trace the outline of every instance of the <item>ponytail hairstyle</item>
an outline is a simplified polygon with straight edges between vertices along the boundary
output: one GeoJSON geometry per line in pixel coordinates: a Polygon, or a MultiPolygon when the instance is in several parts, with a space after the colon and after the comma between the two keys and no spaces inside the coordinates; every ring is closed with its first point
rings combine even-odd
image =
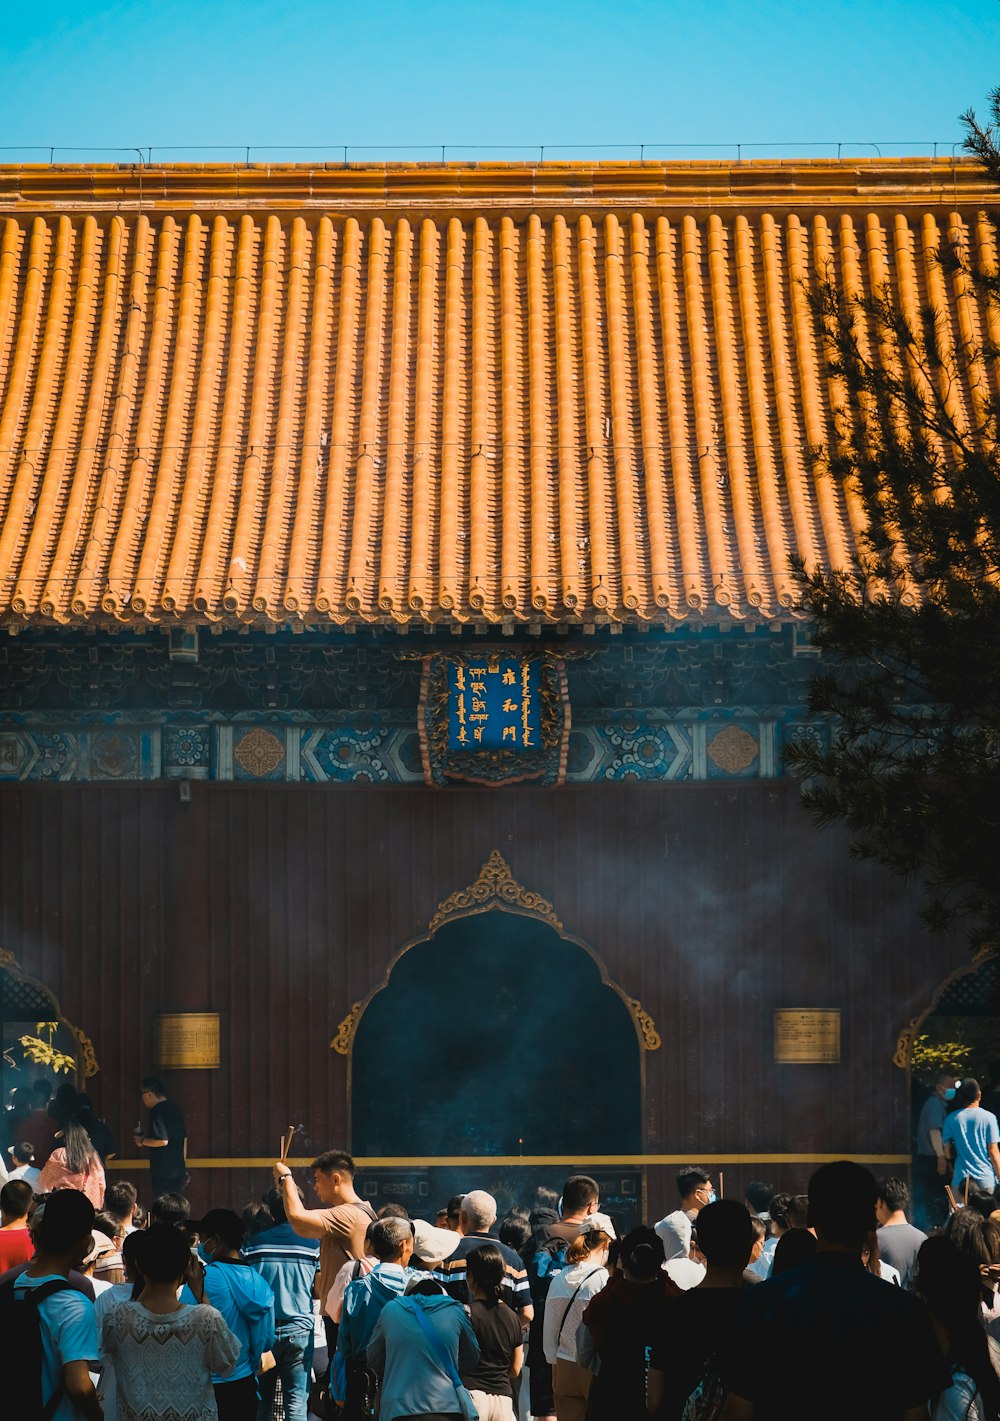
{"type": "Polygon", "coordinates": [[[585,1261],[594,1253],[608,1247],[612,1241],[611,1236],[603,1229],[599,1227],[592,1227],[583,1231],[574,1241],[567,1250],[566,1258],[568,1264],[575,1264],[585,1261]]]}
{"type": "Polygon", "coordinates": [[[467,1271],[470,1280],[475,1283],[476,1289],[486,1295],[485,1304],[488,1308],[493,1308],[500,1302],[504,1283],[505,1267],[503,1257],[498,1248],[492,1244],[485,1244],[469,1252],[466,1259],[467,1271]]]}

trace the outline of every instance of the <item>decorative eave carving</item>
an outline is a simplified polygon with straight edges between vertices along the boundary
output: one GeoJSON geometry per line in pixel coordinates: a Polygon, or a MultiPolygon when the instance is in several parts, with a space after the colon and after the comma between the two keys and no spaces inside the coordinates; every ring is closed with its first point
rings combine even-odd
{"type": "Polygon", "coordinates": [[[563,933],[563,925],[557,916],[551,903],[540,894],[527,889],[515,880],[507,863],[499,851],[494,850],[475,881],[467,888],[454,893],[442,902],[428,925],[428,934],[433,936],[444,923],[455,917],[501,905],[531,914],[546,921],[559,933],[563,933]]]}

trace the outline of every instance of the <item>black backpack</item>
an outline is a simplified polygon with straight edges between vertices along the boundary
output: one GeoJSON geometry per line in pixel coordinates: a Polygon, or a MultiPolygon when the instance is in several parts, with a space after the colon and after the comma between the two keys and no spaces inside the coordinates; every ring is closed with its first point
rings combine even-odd
{"type": "Polygon", "coordinates": [[[72,1285],[66,1279],[54,1279],[38,1287],[30,1288],[20,1297],[14,1293],[15,1278],[0,1289],[0,1331],[6,1355],[18,1359],[18,1365],[10,1370],[5,1369],[4,1384],[4,1411],[22,1421],[51,1421],[63,1395],[63,1386],[60,1380],[53,1395],[46,1400],[42,1391],[43,1351],[39,1305],[55,1293],[70,1289],[72,1285]]]}

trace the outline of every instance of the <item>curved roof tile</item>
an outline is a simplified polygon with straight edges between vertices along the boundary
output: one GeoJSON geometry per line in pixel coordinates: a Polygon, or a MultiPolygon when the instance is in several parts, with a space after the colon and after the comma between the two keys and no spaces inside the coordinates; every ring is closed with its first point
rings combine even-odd
{"type": "MultiPolygon", "coordinates": [[[[794,614],[791,559],[845,567],[865,522],[856,497],[833,481],[813,452],[830,443],[845,394],[827,373],[805,294],[813,275],[830,271],[847,294],[890,287],[909,315],[935,304],[942,341],[969,346],[998,336],[976,294],[934,260],[943,239],[996,261],[983,181],[966,162],[860,163],[365,167],[318,169],[0,169],[0,619],[65,623],[210,621],[559,622],[773,619],[794,614]]],[[[957,413],[976,415],[983,389],[949,391],[957,413]]]]}

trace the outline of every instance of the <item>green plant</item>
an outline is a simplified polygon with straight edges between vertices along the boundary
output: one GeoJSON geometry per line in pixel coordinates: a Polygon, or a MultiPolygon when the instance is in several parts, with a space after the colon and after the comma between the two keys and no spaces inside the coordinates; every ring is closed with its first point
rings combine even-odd
{"type": "Polygon", "coordinates": [[[921,1034],[913,1043],[911,1062],[913,1075],[921,1079],[927,1084],[932,1084],[940,1071],[949,1066],[955,1067],[960,1072],[972,1054],[972,1047],[960,1042],[943,1042],[935,1040],[928,1034],[921,1034]]]}
{"type": "Polygon", "coordinates": [[[64,1072],[68,1074],[75,1071],[77,1062],[74,1057],[59,1050],[54,1043],[53,1038],[59,1026],[59,1022],[40,1022],[36,1024],[36,1036],[26,1035],[19,1037],[25,1057],[36,1064],[44,1066],[57,1073],[64,1072]],[[47,1039],[43,1039],[43,1033],[47,1034],[47,1039]]]}

